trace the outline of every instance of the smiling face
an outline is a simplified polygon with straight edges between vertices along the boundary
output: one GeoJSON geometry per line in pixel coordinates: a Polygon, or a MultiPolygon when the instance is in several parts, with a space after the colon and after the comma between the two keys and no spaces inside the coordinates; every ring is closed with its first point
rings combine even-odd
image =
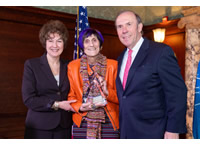
{"type": "Polygon", "coordinates": [[[142,35],[141,33],[143,25],[144,24],[140,23],[138,24],[135,14],[131,12],[127,11],[127,12],[122,13],[116,18],[116,22],[115,22],[118,35],[119,38],[122,44],[124,44],[127,48],[132,49],[136,44],[138,42],[142,35]]]}
{"type": "Polygon", "coordinates": [[[98,55],[100,51],[101,47],[100,49],[100,43],[97,37],[93,34],[92,35],[87,37],[87,38],[84,39],[83,43],[84,49],[84,53],[89,57],[94,57],[98,55]]]}
{"type": "Polygon", "coordinates": [[[46,41],[46,47],[47,55],[49,55],[51,57],[60,57],[60,56],[62,53],[64,49],[64,43],[59,34],[55,33],[51,33],[49,36],[49,37],[46,41]]]}

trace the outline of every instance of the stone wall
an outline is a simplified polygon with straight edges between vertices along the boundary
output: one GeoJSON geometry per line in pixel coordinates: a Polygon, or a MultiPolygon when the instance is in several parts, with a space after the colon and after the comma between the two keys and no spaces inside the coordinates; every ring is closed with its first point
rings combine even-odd
{"type": "Polygon", "coordinates": [[[182,12],[184,15],[179,22],[178,25],[179,28],[184,28],[185,26],[186,32],[186,45],[185,64],[185,82],[188,90],[187,99],[187,117],[186,115],[187,126],[188,134],[187,132],[186,138],[190,138],[189,139],[193,138],[192,129],[193,120],[194,100],[195,92],[196,78],[198,63],[200,59],[200,12],[200,7],[194,7],[184,6],[182,12]]]}

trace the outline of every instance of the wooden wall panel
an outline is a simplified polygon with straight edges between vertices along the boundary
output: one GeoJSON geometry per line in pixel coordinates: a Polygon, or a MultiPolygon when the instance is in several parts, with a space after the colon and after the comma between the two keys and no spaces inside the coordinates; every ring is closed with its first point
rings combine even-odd
{"type": "Polygon", "coordinates": [[[41,49],[36,33],[38,31],[39,27],[33,27],[29,25],[24,24],[20,24],[20,23],[16,25],[15,23],[7,21],[1,21],[0,24],[0,36],[1,34],[0,41],[0,52],[1,50],[0,57],[0,77],[1,81],[0,86],[0,112],[3,113],[20,113],[25,111],[26,110],[22,102],[21,89],[21,85],[23,69],[24,61],[28,58],[37,56],[43,53],[43,49],[41,49]],[[32,35],[29,34],[32,33],[32,35]]]}
{"type": "Polygon", "coordinates": [[[158,28],[164,28],[166,29],[166,33],[164,43],[170,46],[174,51],[176,55],[178,62],[179,65],[181,69],[181,73],[184,79],[185,77],[185,30],[183,29],[179,29],[177,26],[177,22],[178,24],[179,19],[175,20],[172,20],[165,23],[161,23],[149,26],[144,27],[144,36],[152,40],[154,40],[153,38],[153,34],[152,30],[158,28]]]}
{"type": "Polygon", "coordinates": [[[178,34],[167,35],[165,40],[164,43],[172,47],[174,51],[178,61],[178,63],[181,69],[181,73],[184,79],[185,77],[185,33],[176,33],[178,34]]]}

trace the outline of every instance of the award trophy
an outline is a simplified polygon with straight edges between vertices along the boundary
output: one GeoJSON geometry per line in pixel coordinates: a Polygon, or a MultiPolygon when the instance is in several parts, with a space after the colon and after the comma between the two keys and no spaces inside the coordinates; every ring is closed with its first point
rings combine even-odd
{"type": "MultiPolygon", "coordinates": [[[[83,95],[83,103],[90,102],[93,104],[99,104],[106,105],[107,103],[107,101],[104,95],[102,88],[99,86],[98,87],[100,91],[101,95],[96,96],[92,97],[90,97],[92,96],[88,97],[91,87],[93,83],[93,81],[88,88],[85,95],[83,95]]],[[[94,80],[95,78],[98,83],[100,86],[100,83],[98,79],[99,78],[94,77],[93,80],[94,80]]]]}
{"type": "Polygon", "coordinates": [[[102,95],[98,95],[98,96],[93,97],[93,102],[92,100],[93,104],[98,104],[96,103],[101,104],[105,104],[103,105],[107,104],[107,100],[105,98],[104,99],[102,95]]]}

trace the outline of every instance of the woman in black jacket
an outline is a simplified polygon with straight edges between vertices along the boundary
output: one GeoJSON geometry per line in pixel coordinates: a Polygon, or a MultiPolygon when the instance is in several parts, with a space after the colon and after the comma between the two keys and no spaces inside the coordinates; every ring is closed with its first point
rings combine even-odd
{"type": "Polygon", "coordinates": [[[28,109],[26,120],[26,125],[25,134],[24,138],[49,138],[47,139],[53,138],[57,139],[64,138],[71,138],[72,112],[70,111],[74,111],[70,104],[70,103],[75,102],[74,100],[68,101],[67,100],[69,89],[70,88],[69,81],[67,75],[67,66],[68,62],[61,59],[60,57],[66,45],[68,38],[68,33],[67,29],[63,23],[57,20],[52,20],[43,25],[40,31],[39,36],[42,46],[47,50],[41,57],[37,58],[30,59],[25,62],[24,69],[22,88],[22,94],[24,103],[28,109]]]}

